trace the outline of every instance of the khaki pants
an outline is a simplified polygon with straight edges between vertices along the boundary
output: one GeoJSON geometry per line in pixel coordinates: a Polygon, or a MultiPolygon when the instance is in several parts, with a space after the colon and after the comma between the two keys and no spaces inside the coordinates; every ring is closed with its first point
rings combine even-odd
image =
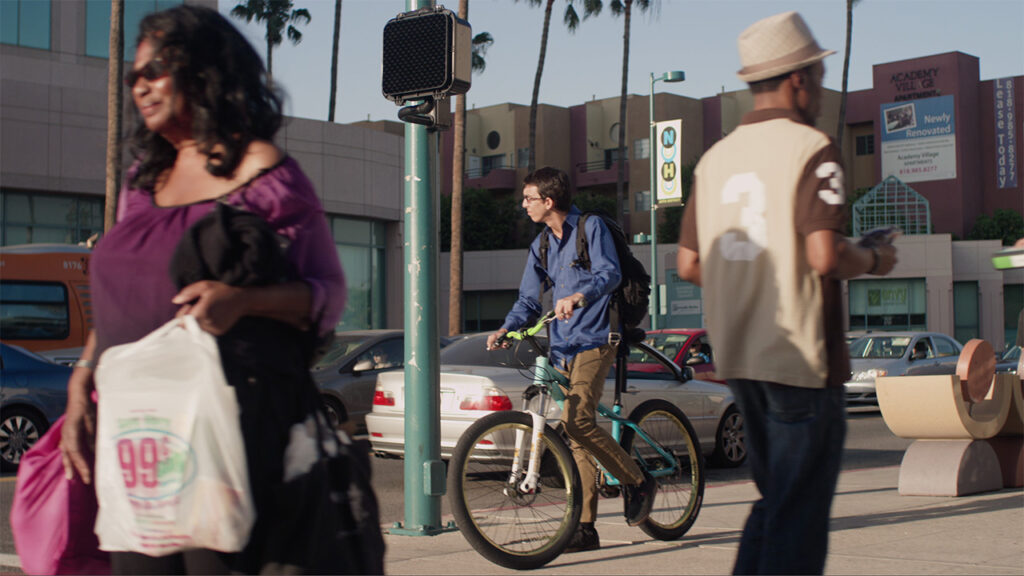
{"type": "Polygon", "coordinates": [[[570,381],[570,389],[566,396],[564,408],[561,418],[571,442],[571,449],[580,474],[583,500],[580,522],[595,522],[598,498],[597,489],[598,470],[594,459],[624,484],[639,484],[643,479],[642,472],[629,455],[615,442],[610,433],[596,424],[596,411],[608,373],[615,360],[616,348],[610,344],[578,353],[569,364],[567,375],[570,381]]]}

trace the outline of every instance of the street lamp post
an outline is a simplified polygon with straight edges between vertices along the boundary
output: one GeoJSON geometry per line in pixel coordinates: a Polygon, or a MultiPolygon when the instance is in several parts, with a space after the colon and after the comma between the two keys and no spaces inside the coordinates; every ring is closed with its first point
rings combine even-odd
{"type": "Polygon", "coordinates": [[[658,329],[658,318],[660,310],[658,278],[656,215],[657,201],[656,187],[657,183],[656,168],[656,153],[658,149],[656,141],[656,127],[654,111],[654,86],[657,81],[678,82],[685,80],[685,73],[681,71],[669,71],[657,77],[650,72],[649,116],[650,127],[649,146],[650,170],[650,231],[652,294],[651,329],[658,329]]]}

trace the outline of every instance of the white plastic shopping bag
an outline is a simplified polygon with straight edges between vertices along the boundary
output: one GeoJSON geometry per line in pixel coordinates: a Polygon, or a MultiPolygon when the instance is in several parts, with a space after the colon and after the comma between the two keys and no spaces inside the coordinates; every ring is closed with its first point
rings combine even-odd
{"type": "Polygon", "coordinates": [[[155,557],[193,548],[206,548],[226,552],[240,551],[246,543],[255,517],[235,392],[225,379],[215,338],[202,330],[191,315],[169,322],[137,342],[111,348],[101,356],[95,378],[99,396],[96,447],[96,481],[99,509],[96,528],[101,550],[139,552],[155,557]]]}

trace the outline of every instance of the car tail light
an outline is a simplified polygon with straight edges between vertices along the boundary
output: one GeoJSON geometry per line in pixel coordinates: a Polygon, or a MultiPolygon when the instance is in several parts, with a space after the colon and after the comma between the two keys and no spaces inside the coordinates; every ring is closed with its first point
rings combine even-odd
{"type": "Polygon", "coordinates": [[[379,432],[371,432],[370,434],[372,437],[383,438],[383,434],[379,432]]]}
{"type": "Polygon", "coordinates": [[[395,399],[393,393],[388,392],[381,390],[376,390],[374,394],[373,405],[384,406],[395,406],[395,399]]]}
{"type": "Polygon", "coordinates": [[[512,403],[508,396],[502,391],[494,388],[489,388],[484,390],[482,396],[468,396],[464,398],[460,404],[460,410],[469,411],[504,411],[513,409],[512,403]]]}

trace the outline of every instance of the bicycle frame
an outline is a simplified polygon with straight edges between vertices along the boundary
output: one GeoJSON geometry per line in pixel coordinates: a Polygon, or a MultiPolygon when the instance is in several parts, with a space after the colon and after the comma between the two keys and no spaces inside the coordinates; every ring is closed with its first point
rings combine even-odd
{"type": "MultiPolygon", "coordinates": [[[[560,372],[551,367],[547,356],[539,353],[534,364],[534,384],[540,392],[540,404],[537,411],[528,409],[525,399],[522,411],[531,415],[533,423],[530,442],[532,447],[529,460],[526,464],[526,474],[517,488],[524,493],[531,493],[536,489],[540,476],[540,445],[546,419],[543,415],[547,413],[548,402],[554,400],[563,411],[565,396],[562,387],[568,387],[568,379],[560,372]]],[[[636,423],[621,416],[621,405],[618,400],[622,383],[616,382],[616,404],[612,409],[599,402],[597,409],[598,414],[612,420],[612,436],[616,442],[621,441],[622,425],[631,428],[645,443],[653,448],[670,466],[653,470],[649,470],[641,457],[640,465],[654,478],[675,474],[679,466],[676,456],[659,445],[636,423]]],[[[517,429],[509,483],[515,485],[523,466],[522,450],[525,432],[517,429]]],[[[520,332],[508,332],[505,337],[517,340],[529,339],[539,351],[535,335],[553,319],[553,313],[548,313],[536,325],[520,332]]],[[[614,486],[621,485],[620,481],[601,466],[607,485],[614,486]]]]}

